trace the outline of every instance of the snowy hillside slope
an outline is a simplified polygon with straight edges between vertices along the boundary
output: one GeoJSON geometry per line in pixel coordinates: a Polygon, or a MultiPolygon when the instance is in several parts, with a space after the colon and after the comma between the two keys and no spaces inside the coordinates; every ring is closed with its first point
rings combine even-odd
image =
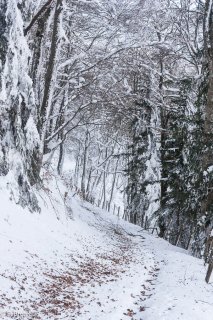
{"type": "Polygon", "coordinates": [[[23,319],[27,320],[35,319],[118,320],[132,319],[137,320],[213,320],[213,289],[212,284],[206,285],[204,279],[206,271],[202,261],[190,256],[183,250],[174,247],[162,240],[145,232],[139,227],[129,224],[82,201],[71,191],[64,197],[68,191],[62,183],[55,183],[55,178],[51,177],[43,190],[38,191],[42,213],[31,213],[27,210],[15,205],[13,201],[8,200],[11,196],[4,181],[0,182],[0,196],[1,200],[0,219],[0,319],[23,319]]]}

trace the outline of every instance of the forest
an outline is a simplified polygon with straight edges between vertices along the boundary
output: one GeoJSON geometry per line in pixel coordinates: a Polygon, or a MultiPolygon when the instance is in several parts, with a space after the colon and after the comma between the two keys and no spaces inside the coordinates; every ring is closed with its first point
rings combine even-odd
{"type": "Polygon", "coordinates": [[[18,206],[29,210],[30,214],[42,214],[38,196],[43,192],[51,198],[51,192],[47,182],[51,176],[68,187],[62,196],[65,204],[76,195],[83,201],[108,212],[119,218],[138,226],[178,247],[185,249],[194,257],[202,258],[213,267],[213,67],[213,0],[0,0],[0,173],[1,189],[8,191],[10,200],[18,206]]]}
{"type": "MultiPolygon", "coordinates": [[[[0,280],[12,281],[9,292],[17,286],[17,298],[28,315],[24,320],[32,319],[33,312],[40,312],[37,319],[60,319],[61,312],[81,310],[83,302],[79,302],[73,292],[68,296],[63,295],[68,285],[85,285],[96,279],[101,287],[104,281],[116,281],[116,275],[127,272],[115,269],[124,265],[135,278],[141,276],[141,269],[137,269],[137,264],[145,264],[144,279],[152,285],[157,277],[162,264],[167,260],[169,268],[162,277],[162,282],[178,280],[174,287],[182,286],[181,293],[189,289],[187,302],[197,289],[193,287],[195,274],[203,273],[199,291],[209,283],[213,267],[213,0],[0,0],[0,196],[1,202],[0,255],[5,257],[6,247],[18,239],[26,246],[16,248],[7,262],[0,262],[0,280]],[[41,276],[53,280],[53,285],[43,279],[36,287],[35,272],[23,274],[18,272],[8,273],[15,260],[15,266],[28,250],[34,258],[48,256],[48,263],[36,266],[42,270],[51,265],[41,276]],[[61,266],[65,268],[69,249],[80,251],[73,261],[81,267],[78,275],[77,269],[54,269],[58,262],[51,258],[61,252],[61,266]],[[22,291],[27,292],[27,277],[30,292],[36,288],[40,301],[27,308],[22,291]],[[204,261],[208,266],[207,276],[202,271],[204,261]],[[166,252],[164,256],[157,253],[159,245],[166,252]],[[118,258],[114,257],[112,240],[117,250],[118,258]],[[70,248],[65,250],[71,238],[73,243],[70,248]],[[188,254],[180,261],[180,256],[184,251],[188,254]],[[151,249],[143,247],[144,240],[151,249]],[[99,248],[104,251],[100,257],[99,248]],[[153,261],[150,252],[155,253],[153,261]],[[85,253],[86,260],[81,260],[85,253]],[[105,259],[109,265],[104,265],[105,259]],[[104,278],[103,282],[98,277],[104,278]]],[[[145,312],[145,320],[168,319],[195,320],[195,315],[176,313],[165,315],[173,306],[169,307],[157,316],[154,309],[141,305],[138,312],[145,312]]],[[[99,300],[96,304],[103,309],[98,317],[97,306],[88,312],[91,320],[121,320],[121,315],[116,313],[113,319],[109,315],[99,300]]],[[[193,308],[198,320],[210,320],[200,304],[204,303],[210,315],[212,303],[201,300],[199,295],[193,308]]],[[[0,289],[0,309],[15,302],[0,289]]],[[[135,320],[141,319],[134,310],[134,304],[121,314],[135,320]]],[[[11,313],[2,315],[0,310],[0,319],[23,319],[11,313]]],[[[149,296],[147,286],[142,283],[142,296],[149,296]]],[[[88,319],[79,312],[69,319],[88,319]]],[[[211,301],[210,289],[206,289],[206,300],[211,301]]],[[[120,301],[116,295],[110,302],[120,301]]],[[[5,310],[12,312],[21,310],[14,308],[5,310]]],[[[95,293],[89,291],[88,296],[95,293]]],[[[136,297],[131,293],[131,299],[136,297]]],[[[186,306],[181,304],[184,311],[186,306]]]]}

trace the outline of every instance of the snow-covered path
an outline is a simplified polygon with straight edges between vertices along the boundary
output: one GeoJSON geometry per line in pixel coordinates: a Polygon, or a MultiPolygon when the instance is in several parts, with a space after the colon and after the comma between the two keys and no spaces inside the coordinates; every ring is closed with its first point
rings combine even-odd
{"type": "Polygon", "coordinates": [[[0,318],[5,320],[18,319],[28,320],[32,319],[51,320],[69,319],[82,320],[129,320],[213,320],[213,286],[205,284],[204,279],[206,270],[202,261],[190,256],[183,250],[171,246],[167,242],[145,232],[139,227],[127,223],[100,210],[73,198],[70,205],[73,211],[73,219],[61,215],[59,220],[58,213],[65,209],[58,204],[57,210],[43,207],[42,214],[32,214],[8,201],[7,195],[1,196],[4,209],[1,213],[0,234],[0,318]]]}
{"type": "MultiPolygon", "coordinates": [[[[116,319],[123,320],[130,318],[133,320],[192,320],[213,320],[213,281],[208,286],[204,281],[206,269],[203,264],[203,261],[190,256],[186,251],[173,246],[156,236],[151,235],[135,226],[120,222],[122,228],[120,229],[125,235],[127,231],[131,236],[129,238],[134,249],[131,253],[132,261],[128,267],[128,272],[119,277],[113,284],[103,285],[95,290],[93,290],[92,301],[89,306],[85,299],[84,308],[88,313],[88,319],[112,320],[116,319]],[[98,297],[98,302],[95,298],[98,297]]],[[[83,313],[78,319],[86,319],[83,313]]]]}
{"type": "MultiPolygon", "coordinates": [[[[141,319],[141,313],[145,311],[145,301],[150,297],[153,292],[154,283],[157,276],[158,270],[153,254],[149,249],[144,247],[144,237],[138,233],[132,232],[135,231],[135,227],[130,227],[127,223],[121,226],[115,225],[111,220],[109,233],[106,234],[105,241],[107,241],[107,235],[113,242],[113,251],[107,250],[107,259],[108,266],[109,278],[104,278],[102,273],[99,274],[100,278],[92,285],[84,286],[84,292],[88,293],[81,300],[82,305],[81,314],[75,319],[84,320],[91,320],[95,319],[100,320],[128,319],[129,317],[135,319],[141,319]],[[109,272],[113,266],[114,272],[109,272]],[[111,230],[115,231],[114,235],[111,230]]],[[[102,225],[102,232],[105,233],[104,228],[106,227],[105,222],[102,225]]],[[[104,258],[106,252],[102,257],[104,258]]]]}

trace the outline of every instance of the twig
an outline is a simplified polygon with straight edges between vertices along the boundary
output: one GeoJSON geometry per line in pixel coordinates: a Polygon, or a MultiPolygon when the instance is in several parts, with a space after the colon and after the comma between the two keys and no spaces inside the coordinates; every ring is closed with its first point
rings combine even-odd
{"type": "Polygon", "coordinates": [[[213,304],[210,303],[202,300],[195,300],[196,303],[200,302],[205,303],[212,306],[213,304]]]}

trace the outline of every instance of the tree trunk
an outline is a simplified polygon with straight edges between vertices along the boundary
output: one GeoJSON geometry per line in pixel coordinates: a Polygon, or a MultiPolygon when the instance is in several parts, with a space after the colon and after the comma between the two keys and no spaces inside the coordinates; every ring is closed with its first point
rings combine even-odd
{"type": "Polygon", "coordinates": [[[86,175],[87,159],[87,154],[89,143],[89,131],[87,130],[86,132],[85,145],[83,159],[83,169],[81,183],[81,190],[84,201],[86,198],[86,175]]]}
{"type": "MultiPolygon", "coordinates": [[[[59,147],[59,157],[58,161],[57,170],[58,174],[61,175],[63,166],[64,158],[64,143],[62,142],[59,147]]],[[[61,132],[61,134],[63,140],[63,135],[61,132]]]]}
{"type": "Polygon", "coordinates": [[[208,284],[213,270],[213,262],[212,262],[208,264],[210,265],[208,267],[206,276],[205,280],[208,284]]]}
{"type": "Polygon", "coordinates": [[[42,138],[44,149],[44,154],[48,151],[45,143],[46,133],[47,135],[48,121],[49,116],[52,112],[51,97],[52,84],[53,76],[55,69],[58,42],[59,38],[59,29],[60,17],[62,10],[63,0],[57,0],[55,8],[55,12],[54,16],[52,36],[51,42],[50,53],[49,58],[47,64],[47,68],[45,76],[44,85],[44,91],[42,105],[41,103],[40,113],[38,121],[38,130],[42,138]]]}
{"type": "Polygon", "coordinates": [[[119,161],[119,157],[116,162],[115,168],[113,176],[112,188],[111,189],[110,197],[108,205],[108,211],[110,211],[112,201],[115,187],[115,185],[117,174],[116,174],[118,166],[119,161]]]}
{"type": "Polygon", "coordinates": [[[206,186],[205,195],[203,200],[201,204],[201,216],[205,216],[211,214],[213,207],[213,182],[212,173],[207,171],[213,166],[213,148],[212,144],[213,134],[213,5],[211,0],[207,0],[205,8],[204,27],[204,44],[205,62],[204,71],[207,75],[207,91],[206,102],[204,106],[204,127],[203,131],[204,140],[204,144],[202,164],[203,173],[208,173],[207,175],[205,174],[205,178],[204,184],[207,180],[206,186]]]}

